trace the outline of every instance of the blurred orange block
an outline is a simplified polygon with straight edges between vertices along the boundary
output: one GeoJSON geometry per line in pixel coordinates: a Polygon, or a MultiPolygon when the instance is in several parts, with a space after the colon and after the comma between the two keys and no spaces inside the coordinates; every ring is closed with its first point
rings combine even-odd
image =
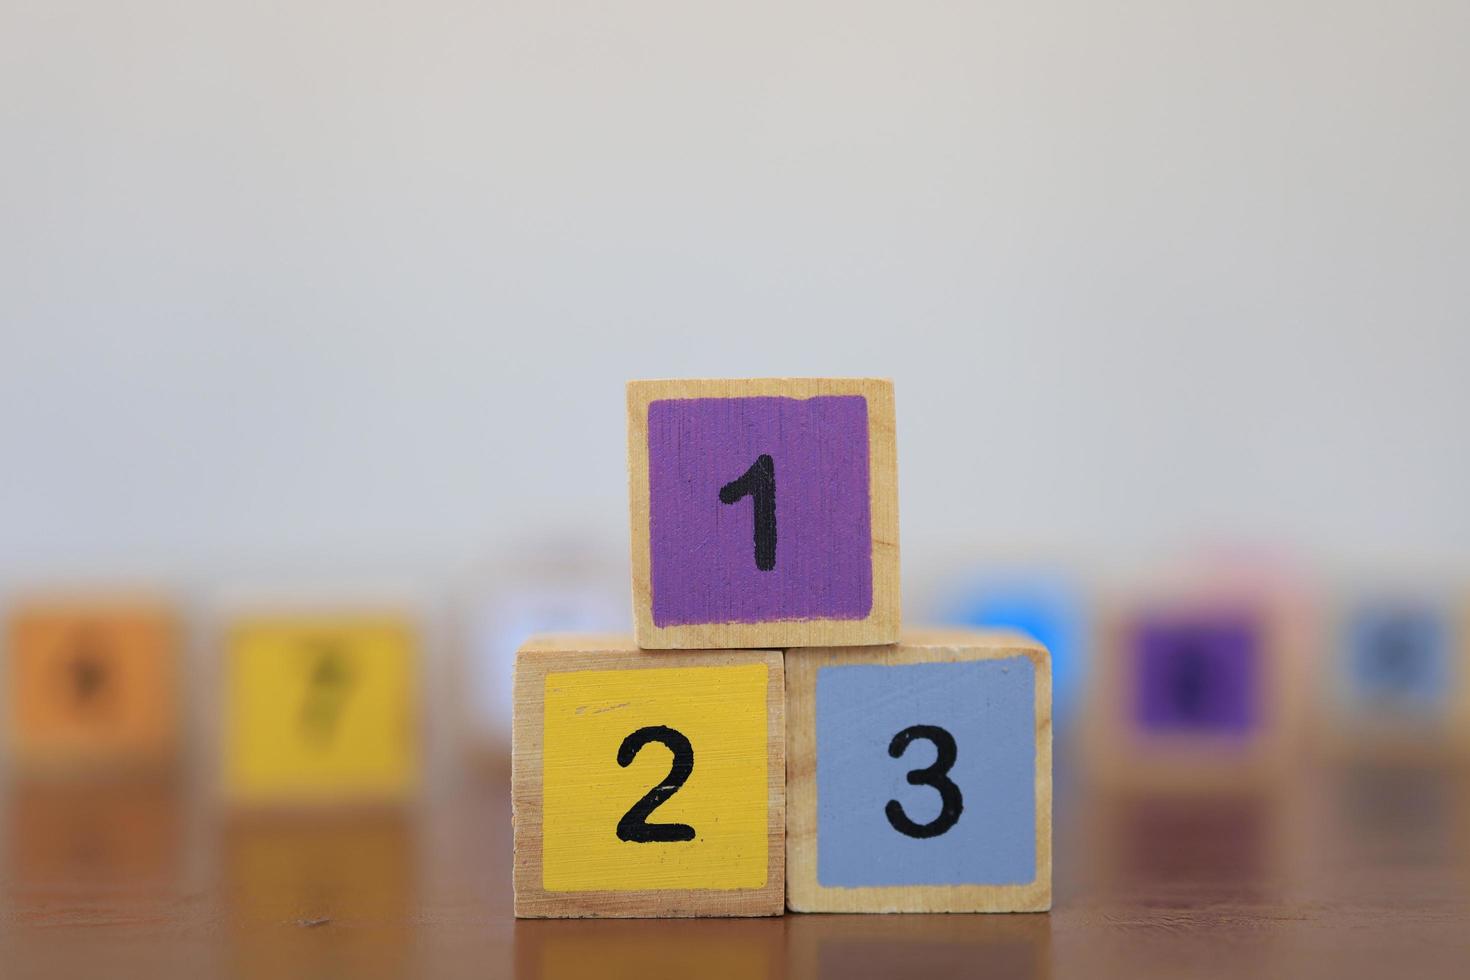
{"type": "Polygon", "coordinates": [[[176,615],[161,603],[138,601],[79,600],[29,603],[13,608],[7,629],[10,738],[15,763],[20,770],[41,770],[162,768],[174,759],[178,738],[177,688],[180,629],[176,615]]]}
{"type": "Polygon", "coordinates": [[[416,633],[409,619],[392,615],[367,613],[331,615],[298,614],[237,620],[229,634],[227,667],[225,771],[226,793],[238,803],[390,801],[405,798],[416,783],[419,744],[416,677],[418,650],[416,633]]]}

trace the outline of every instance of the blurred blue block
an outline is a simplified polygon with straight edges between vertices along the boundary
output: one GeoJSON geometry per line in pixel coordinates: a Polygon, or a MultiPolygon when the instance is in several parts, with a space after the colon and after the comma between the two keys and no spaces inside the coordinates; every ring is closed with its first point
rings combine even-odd
{"type": "Polygon", "coordinates": [[[992,576],[976,579],[952,593],[953,598],[944,605],[940,615],[944,624],[992,628],[1008,628],[1030,636],[1045,645],[1052,655],[1054,720],[1061,725],[1074,713],[1083,692],[1087,659],[1088,623],[1087,607],[1081,591],[1072,581],[1061,576],[1018,574],[1014,576],[992,576]]]}
{"type": "Polygon", "coordinates": [[[1375,601],[1362,605],[1351,613],[1344,634],[1339,687],[1350,712],[1434,721],[1445,715],[1452,701],[1454,668],[1453,627],[1446,617],[1431,605],[1399,601],[1375,601]]]}

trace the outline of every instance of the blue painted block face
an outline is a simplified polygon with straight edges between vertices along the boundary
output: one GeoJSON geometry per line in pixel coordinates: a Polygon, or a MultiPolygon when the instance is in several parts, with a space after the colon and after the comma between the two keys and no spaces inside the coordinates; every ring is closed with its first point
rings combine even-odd
{"type": "Polygon", "coordinates": [[[1261,723],[1263,692],[1263,657],[1260,624],[1250,616],[1223,611],[1211,614],[1145,617],[1134,630],[1133,715],[1139,730],[1147,735],[1191,734],[1245,737],[1255,732],[1261,723]]]}
{"type": "Polygon", "coordinates": [[[1351,620],[1346,638],[1345,691],[1350,708],[1366,712],[1403,715],[1431,719],[1441,716],[1448,707],[1453,681],[1452,632],[1447,622],[1432,609],[1405,605],[1381,605],[1362,608],[1351,620]]]}
{"type": "Polygon", "coordinates": [[[828,887],[1025,884],[1036,880],[1036,766],[1035,667],[1027,657],[951,663],[827,666],[817,671],[815,712],[819,884],[828,887]]]}

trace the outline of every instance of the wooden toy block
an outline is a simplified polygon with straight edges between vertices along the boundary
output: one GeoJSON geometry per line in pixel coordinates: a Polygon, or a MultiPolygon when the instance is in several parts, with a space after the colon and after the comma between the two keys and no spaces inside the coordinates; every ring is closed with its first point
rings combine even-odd
{"type": "Polygon", "coordinates": [[[1406,760],[1438,756],[1452,749],[1458,712],[1464,710],[1456,624],[1448,608],[1428,599],[1381,595],[1353,603],[1341,617],[1323,690],[1329,744],[1343,754],[1406,760]]]}
{"type": "Polygon", "coordinates": [[[224,778],[226,795],[235,802],[250,804],[398,801],[408,796],[416,782],[419,746],[416,664],[418,656],[416,632],[409,620],[388,614],[294,614],[240,619],[230,628],[227,641],[224,778]]]}
{"type": "Polygon", "coordinates": [[[1202,593],[1189,595],[1155,596],[1108,614],[1100,649],[1085,742],[1091,769],[1103,782],[1150,789],[1211,790],[1280,777],[1294,760],[1297,749],[1307,640],[1303,620],[1290,606],[1264,597],[1202,593]]]}
{"type": "Polygon", "coordinates": [[[533,638],[520,651],[516,665],[512,760],[515,914],[520,917],[775,916],[783,909],[785,796],[783,657],[773,651],[685,651],[650,654],[635,647],[630,637],[555,635],[533,638]]]}
{"type": "Polygon", "coordinates": [[[900,617],[895,433],[892,382],[868,379],[633,381],[627,389],[635,635],[640,646],[648,649],[820,646],[882,644],[897,640],[900,617]]]}
{"type": "Polygon", "coordinates": [[[1050,659],[1044,647],[1018,634],[968,631],[909,632],[897,646],[790,650],[786,654],[788,730],[787,906],[797,912],[1008,912],[1048,910],[1051,904],[1052,750],[1050,659]]]}
{"type": "Polygon", "coordinates": [[[152,600],[76,599],[34,602],[15,607],[8,623],[10,738],[16,766],[23,771],[163,769],[175,758],[178,738],[177,680],[180,629],[172,610],[152,600]]]}

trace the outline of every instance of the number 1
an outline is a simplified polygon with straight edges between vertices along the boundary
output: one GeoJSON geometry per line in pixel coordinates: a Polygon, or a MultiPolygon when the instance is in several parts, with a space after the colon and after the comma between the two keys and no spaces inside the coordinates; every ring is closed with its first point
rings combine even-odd
{"type": "Polygon", "coordinates": [[[774,570],[777,538],[774,461],[770,455],[762,454],[741,477],[723,486],[719,492],[721,503],[734,504],[748,495],[753,501],[755,564],[760,571],[774,570]]]}

